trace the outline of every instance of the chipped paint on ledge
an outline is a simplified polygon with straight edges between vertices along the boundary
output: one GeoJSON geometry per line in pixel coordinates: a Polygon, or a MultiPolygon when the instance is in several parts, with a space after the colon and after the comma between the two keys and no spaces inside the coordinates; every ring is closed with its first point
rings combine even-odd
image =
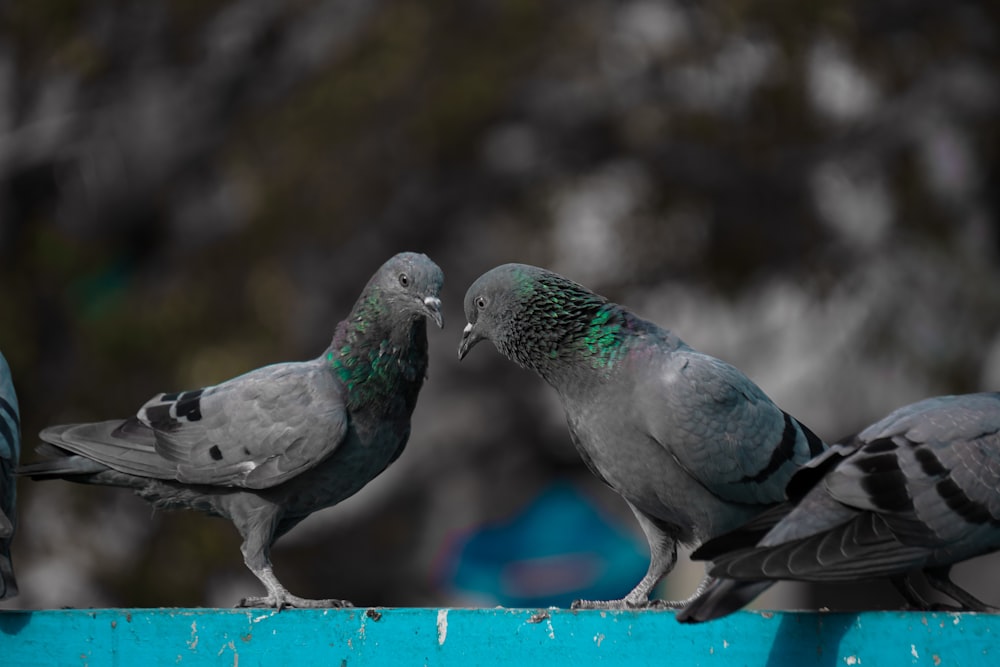
{"type": "Polygon", "coordinates": [[[70,666],[132,665],[163,666],[318,664],[361,666],[397,663],[431,665],[514,664],[532,666],[596,663],[628,665],[670,662],[689,667],[740,664],[818,664],[824,667],[971,664],[996,664],[1000,656],[1000,615],[903,612],[832,613],[742,612],[713,623],[691,626],[677,624],[671,611],[572,611],[556,609],[466,609],[372,608],[319,610],[131,609],[0,611],[0,654],[7,665],[70,666]]]}

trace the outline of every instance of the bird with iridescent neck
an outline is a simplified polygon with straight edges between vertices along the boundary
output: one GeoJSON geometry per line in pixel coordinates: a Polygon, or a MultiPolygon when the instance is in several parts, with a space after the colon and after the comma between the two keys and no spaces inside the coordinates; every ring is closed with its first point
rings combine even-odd
{"type": "MultiPolygon", "coordinates": [[[[825,444],[805,426],[776,406],[758,386],[732,365],[691,348],[676,335],[552,271],[521,264],[507,264],[494,268],[477,279],[466,292],[464,306],[468,320],[459,347],[460,360],[481,340],[491,340],[501,354],[535,372],[556,390],[565,412],[572,441],[590,471],[622,496],[633,512],[650,545],[650,565],[644,578],[622,599],[606,601],[578,600],[573,608],[615,609],[682,606],[686,601],[649,600],[650,592],[675,567],[678,544],[694,545],[739,526],[758,513],[784,500],[785,484],[798,467],[825,449],[825,444]]],[[[699,586],[699,592],[709,583],[707,577],[699,586]]]]}
{"type": "Polygon", "coordinates": [[[401,253],[388,260],[370,279],[347,318],[338,324],[331,345],[315,360],[270,365],[207,388],[155,395],[128,419],[44,428],[39,437],[46,442],[38,450],[49,457],[18,470],[35,479],[61,478],[76,482],[129,488],[158,508],[188,508],[229,519],[241,534],[244,563],[266,588],[266,596],[245,598],[239,605],[281,608],[350,606],[345,600],[312,600],[290,594],[273,574],[269,553],[274,541],[313,512],[336,504],[357,492],[400,456],[410,435],[410,419],[428,367],[426,318],[442,326],[440,292],[443,282],[442,270],[424,254],[401,253]]]}

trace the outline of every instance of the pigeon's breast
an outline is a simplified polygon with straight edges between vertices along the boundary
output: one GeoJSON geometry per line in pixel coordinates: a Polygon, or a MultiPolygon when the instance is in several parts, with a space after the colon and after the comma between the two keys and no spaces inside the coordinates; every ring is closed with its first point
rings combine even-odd
{"type": "Polygon", "coordinates": [[[739,512],[711,493],[684,469],[666,446],[655,439],[644,426],[645,421],[639,413],[640,408],[635,401],[623,401],[607,395],[580,405],[564,404],[573,442],[590,470],[618,493],[638,511],[674,527],[676,537],[682,542],[693,543],[722,530],[721,523],[730,529],[752,517],[753,508],[739,512]]]}
{"type": "Polygon", "coordinates": [[[566,412],[572,439],[580,454],[593,473],[631,502],[645,505],[654,502],[660,488],[668,476],[665,472],[675,467],[674,462],[667,452],[637,425],[642,422],[633,414],[633,406],[607,396],[581,405],[566,405],[566,412]]]}
{"type": "Polygon", "coordinates": [[[372,428],[355,428],[353,424],[344,442],[326,460],[274,490],[282,496],[281,501],[287,515],[293,516],[310,513],[336,504],[356,493],[385,469],[392,462],[408,436],[409,424],[399,424],[392,421],[385,421],[372,428]]]}

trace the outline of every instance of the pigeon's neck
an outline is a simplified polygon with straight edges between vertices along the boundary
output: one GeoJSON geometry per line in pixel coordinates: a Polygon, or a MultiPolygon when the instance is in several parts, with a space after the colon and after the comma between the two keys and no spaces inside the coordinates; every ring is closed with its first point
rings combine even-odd
{"type": "Polygon", "coordinates": [[[426,323],[422,317],[393,315],[389,312],[377,291],[370,291],[361,296],[348,318],[339,324],[330,347],[325,356],[331,370],[343,384],[349,409],[383,406],[387,408],[399,405],[398,398],[402,398],[407,409],[411,412],[426,373],[428,360],[427,351],[426,323]]]}
{"type": "Polygon", "coordinates": [[[576,310],[559,319],[542,338],[544,342],[540,349],[536,348],[524,364],[537,372],[547,381],[561,391],[573,387],[583,389],[596,383],[602,383],[626,362],[641,335],[657,331],[657,327],[615,304],[601,300],[590,307],[576,310]]]}

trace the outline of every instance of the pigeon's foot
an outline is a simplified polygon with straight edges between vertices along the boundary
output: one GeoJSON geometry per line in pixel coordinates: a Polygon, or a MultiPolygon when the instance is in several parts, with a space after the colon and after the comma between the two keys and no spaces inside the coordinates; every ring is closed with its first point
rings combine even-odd
{"type": "Polygon", "coordinates": [[[339,608],[346,608],[355,606],[349,601],[337,599],[308,599],[289,594],[279,597],[270,595],[249,597],[242,599],[236,607],[249,608],[271,608],[279,610],[287,608],[309,608],[316,609],[339,608]]]}
{"type": "Polygon", "coordinates": [[[600,609],[605,610],[625,610],[631,608],[624,599],[618,600],[611,600],[603,601],[579,599],[572,602],[570,609],[575,610],[600,609]]]}
{"type": "Polygon", "coordinates": [[[639,586],[623,599],[602,601],[586,600],[577,600],[572,603],[571,609],[627,610],[660,609],[682,609],[702,594],[713,580],[712,577],[707,576],[702,579],[693,595],[685,600],[676,600],[648,599],[648,591],[652,588],[652,584],[646,585],[648,581],[654,583],[659,579],[648,575],[639,586]]]}
{"type": "Polygon", "coordinates": [[[286,608],[307,608],[318,609],[354,607],[350,601],[335,599],[312,599],[302,598],[292,594],[277,580],[269,564],[259,568],[250,568],[264,585],[268,592],[267,596],[253,596],[242,599],[236,607],[271,608],[279,610],[286,608]]]}
{"type": "Polygon", "coordinates": [[[603,610],[633,610],[656,609],[678,609],[684,606],[687,601],[649,600],[644,600],[638,601],[627,598],[615,600],[577,600],[572,603],[571,610],[578,610],[592,609],[603,610]]]}

